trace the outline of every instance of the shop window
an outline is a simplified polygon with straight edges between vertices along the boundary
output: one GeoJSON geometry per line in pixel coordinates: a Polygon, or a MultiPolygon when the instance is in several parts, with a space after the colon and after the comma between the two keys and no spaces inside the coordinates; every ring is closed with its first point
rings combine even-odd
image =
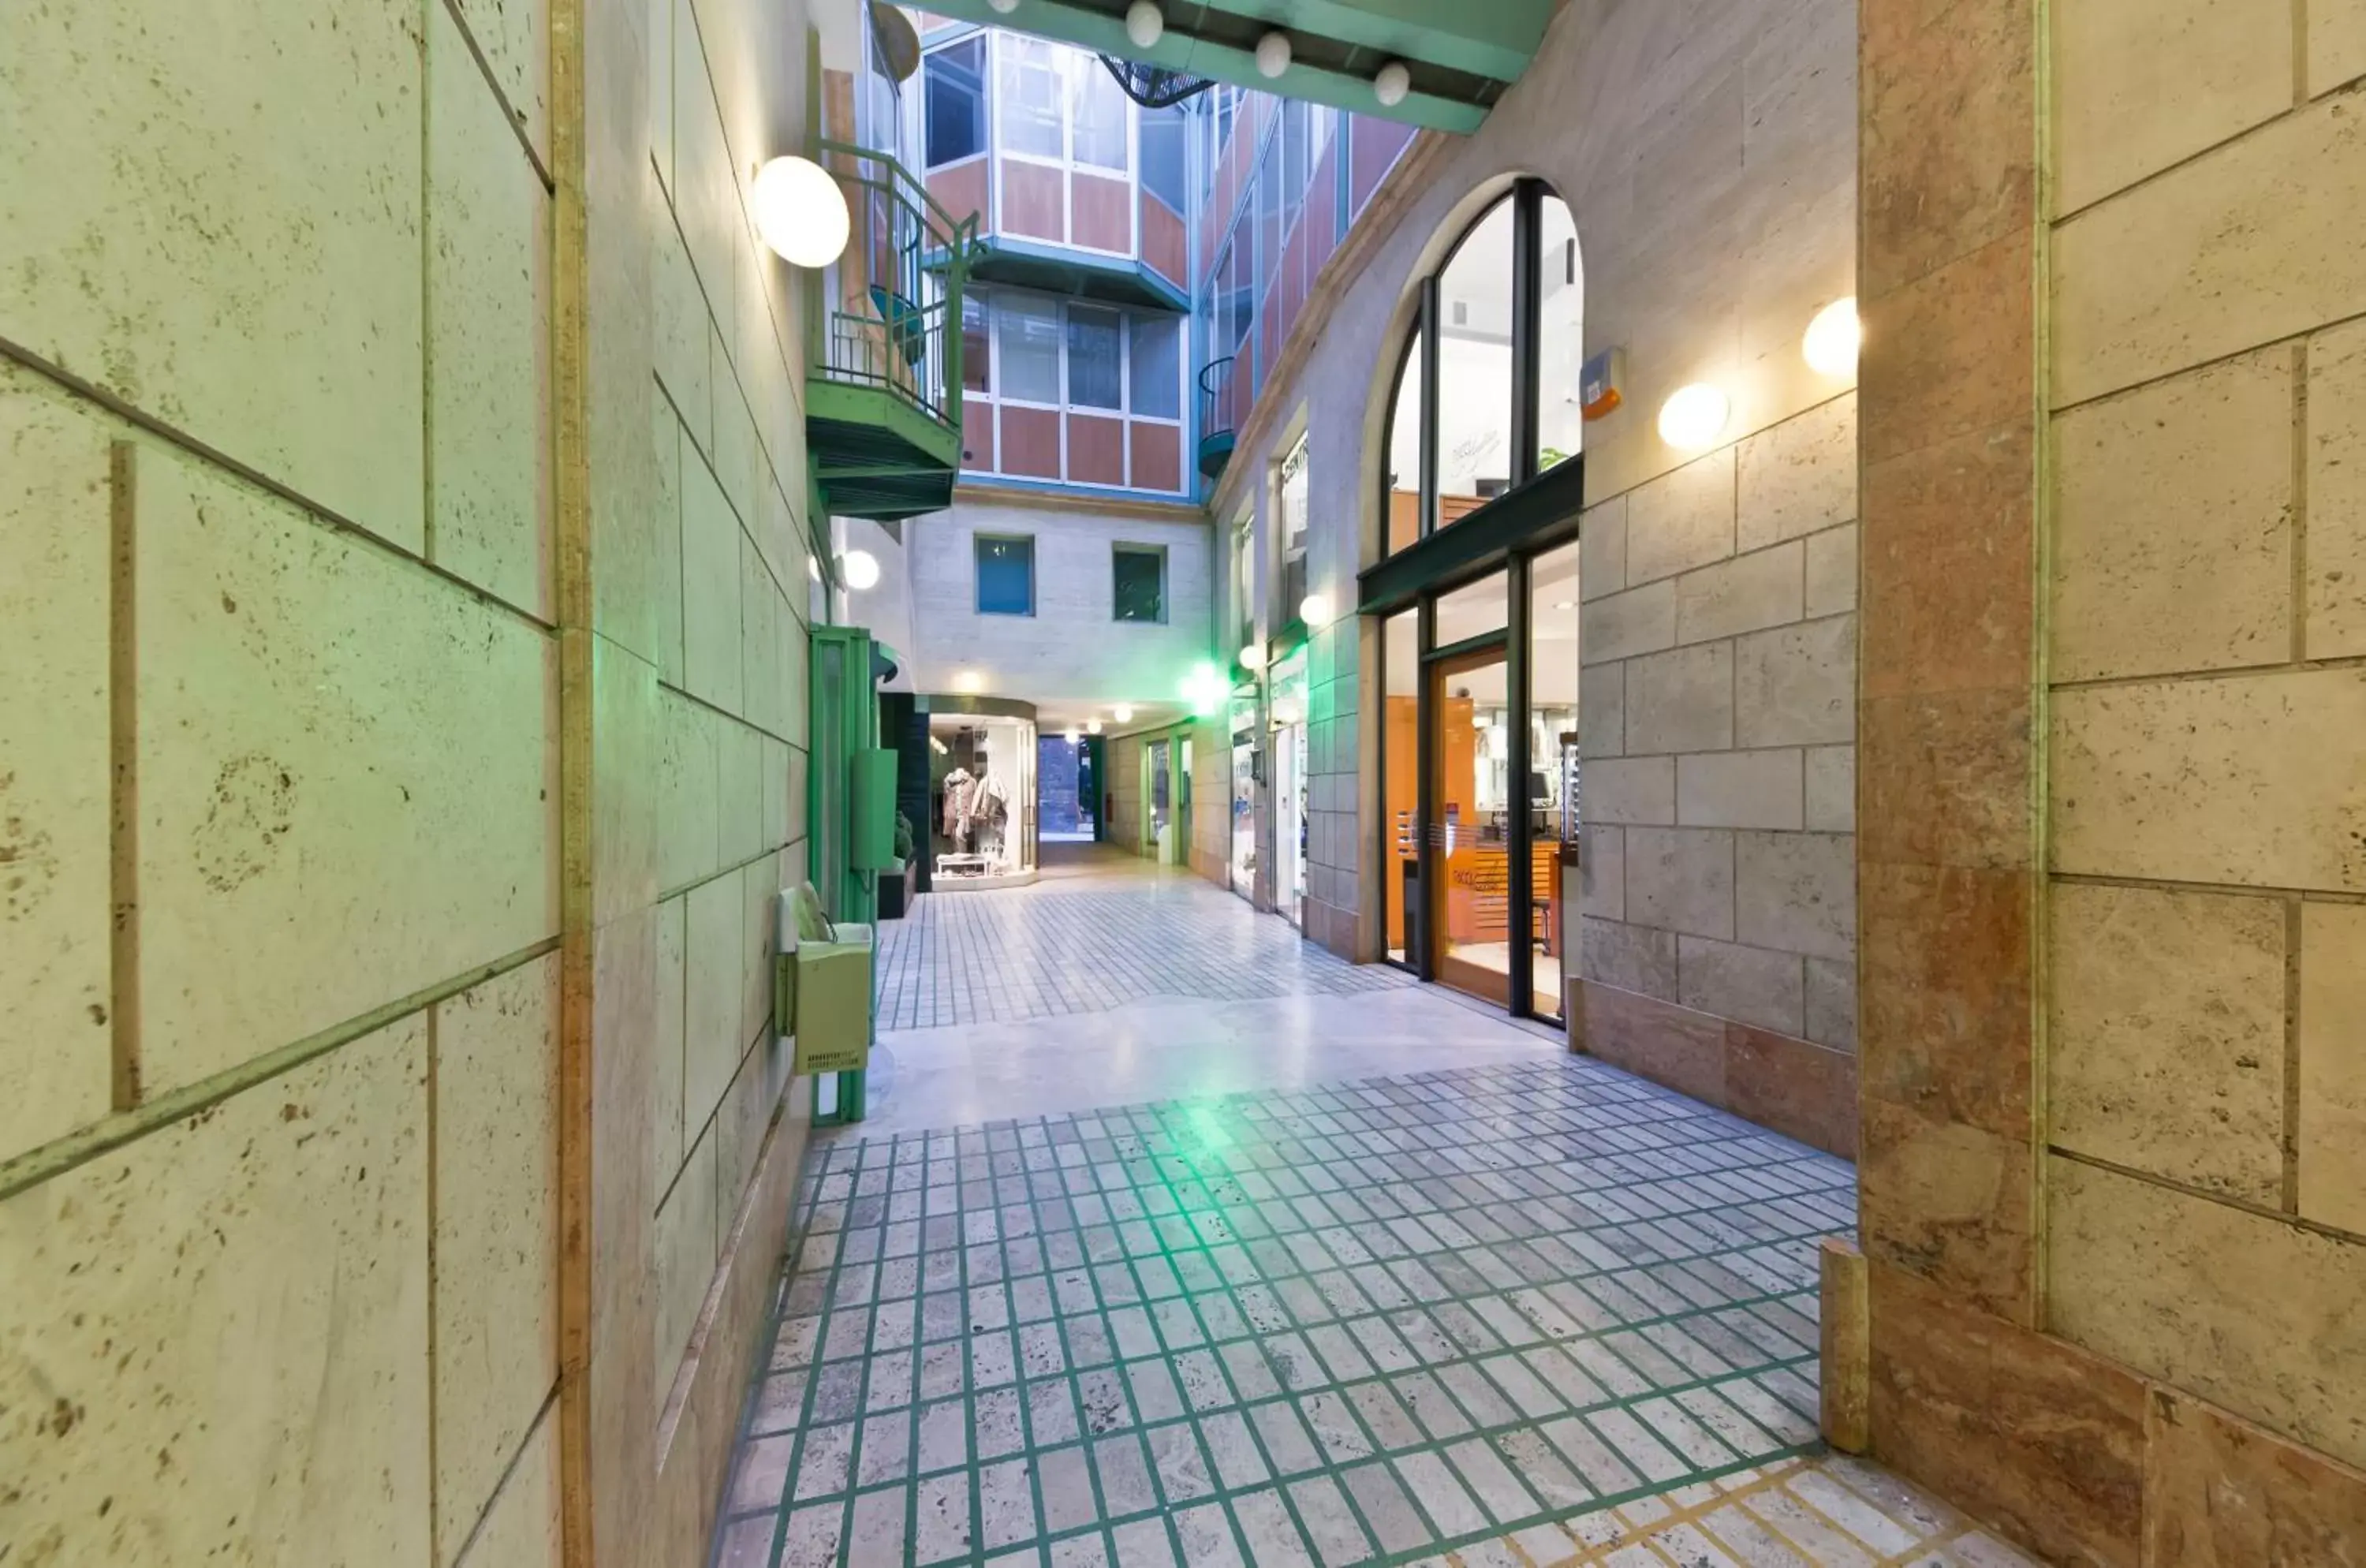
{"type": "Polygon", "coordinates": [[[1583,334],[1583,276],[1574,220],[1566,203],[1548,194],[1541,201],[1538,252],[1539,308],[1538,357],[1538,447],[1537,468],[1540,473],[1574,455],[1581,446],[1581,370],[1584,356],[1583,334]]]}
{"type": "Polygon", "coordinates": [[[975,539],[975,602],[977,614],[1030,616],[1035,614],[1033,541],[1031,537],[979,536],[975,539]]]}
{"type": "Polygon", "coordinates": [[[1067,308],[1068,403],[1075,407],[1115,411],[1122,408],[1121,315],[1115,310],[1071,305],[1067,308]]]}
{"type": "Polygon", "coordinates": [[[1120,545],[1113,547],[1113,619],[1121,622],[1161,624],[1166,619],[1165,598],[1166,552],[1163,547],[1120,545]]]}
{"type": "Polygon", "coordinates": [[[1179,320],[1172,317],[1138,315],[1131,318],[1130,365],[1131,410],[1135,415],[1162,419],[1180,419],[1179,320]]]}
{"type": "Polygon", "coordinates": [[[986,152],[985,36],[977,35],[928,53],[924,65],[926,123],[926,164],[931,169],[966,160],[986,152]]]}
{"type": "Polygon", "coordinates": [[[1415,542],[1425,531],[1421,515],[1421,436],[1424,426],[1422,339],[1417,333],[1408,344],[1394,391],[1386,450],[1383,491],[1386,508],[1387,548],[1391,554],[1415,542]]]}
{"type": "Polygon", "coordinates": [[[1500,201],[1462,240],[1441,275],[1438,287],[1438,526],[1444,526],[1473,508],[1467,504],[1499,495],[1513,483],[1513,202],[1500,201]]]}

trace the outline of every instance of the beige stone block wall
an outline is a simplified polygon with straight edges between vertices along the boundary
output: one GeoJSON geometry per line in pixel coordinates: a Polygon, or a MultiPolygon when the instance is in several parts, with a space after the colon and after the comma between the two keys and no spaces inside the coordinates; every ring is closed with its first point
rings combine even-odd
{"type": "Polygon", "coordinates": [[[2366,956],[2366,676],[2360,538],[2366,536],[2366,372],[2360,368],[2366,269],[2346,213],[2366,191],[2366,104],[2351,7],[2273,8],[2184,0],[2167,7],[2067,6],[2055,12],[2056,136],[2048,525],[2046,988],[2039,1063],[2045,1075],[2045,1328],[2354,1464],[2366,1458],[2366,1356],[2354,1305],[2366,1291],[2366,1212],[2357,1150],[2366,956]]]}
{"type": "Polygon", "coordinates": [[[1615,543],[1591,545],[1582,636],[1582,811],[1601,858],[1585,878],[1582,938],[1566,961],[1570,974],[1838,1049],[1854,1040],[1855,396],[1848,393],[1652,480],[1588,514],[1615,543]],[[1637,563],[1670,576],[1638,586],[1637,563]]]}

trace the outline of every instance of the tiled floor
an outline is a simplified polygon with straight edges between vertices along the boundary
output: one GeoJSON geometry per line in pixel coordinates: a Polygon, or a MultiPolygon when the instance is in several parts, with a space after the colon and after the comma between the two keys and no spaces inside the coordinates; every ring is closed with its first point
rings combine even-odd
{"type": "Polygon", "coordinates": [[[1486,1550],[1500,1536],[1800,1453],[1814,1439],[1814,1241],[1853,1222],[1849,1167],[1581,1057],[825,1145],[817,1151],[774,1353],[730,1487],[724,1563],[955,1562],[1342,1563],[1486,1550]]]}
{"type": "Polygon", "coordinates": [[[1301,940],[1284,920],[1256,917],[1243,900],[1185,871],[1160,869],[1103,847],[1053,845],[1043,850],[1047,872],[1073,871],[1028,888],[925,895],[907,919],[883,924],[879,937],[880,1030],[888,1031],[1033,1020],[1113,1010],[1138,1001],[1182,998],[1217,1001],[1313,995],[1348,995],[1411,987],[1411,976],[1387,965],[1352,965],[1301,940]]]}

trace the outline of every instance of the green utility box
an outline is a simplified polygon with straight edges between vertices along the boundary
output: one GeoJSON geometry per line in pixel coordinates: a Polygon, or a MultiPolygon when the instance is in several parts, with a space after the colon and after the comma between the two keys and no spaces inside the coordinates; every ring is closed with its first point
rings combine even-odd
{"type": "Polygon", "coordinates": [[[876,872],[899,866],[894,845],[898,756],[895,750],[873,748],[853,750],[851,759],[851,865],[856,871],[876,872]]]}
{"type": "Polygon", "coordinates": [[[779,894],[774,1024],[779,1033],[794,1036],[793,1073],[800,1076],[864,1071],[873,1037],[873,927],[842,922],[833,927],[820,916],[819,901],[807,887],[779,894]]]}

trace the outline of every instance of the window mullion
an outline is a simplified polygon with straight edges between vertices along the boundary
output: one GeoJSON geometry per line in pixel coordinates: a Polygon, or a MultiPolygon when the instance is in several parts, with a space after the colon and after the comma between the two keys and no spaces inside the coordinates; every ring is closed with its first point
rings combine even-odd
{"type": "Polygon", "coordinates": [[[1533,479],[1537,471],[1539,429],[1539,325],[1541,297],[1538,258],[1542,184],[1535,179],[1522,179],[1514,194],[1511,288],[1512,377],[1510,484],[1515,488],[1533,479]]]}

